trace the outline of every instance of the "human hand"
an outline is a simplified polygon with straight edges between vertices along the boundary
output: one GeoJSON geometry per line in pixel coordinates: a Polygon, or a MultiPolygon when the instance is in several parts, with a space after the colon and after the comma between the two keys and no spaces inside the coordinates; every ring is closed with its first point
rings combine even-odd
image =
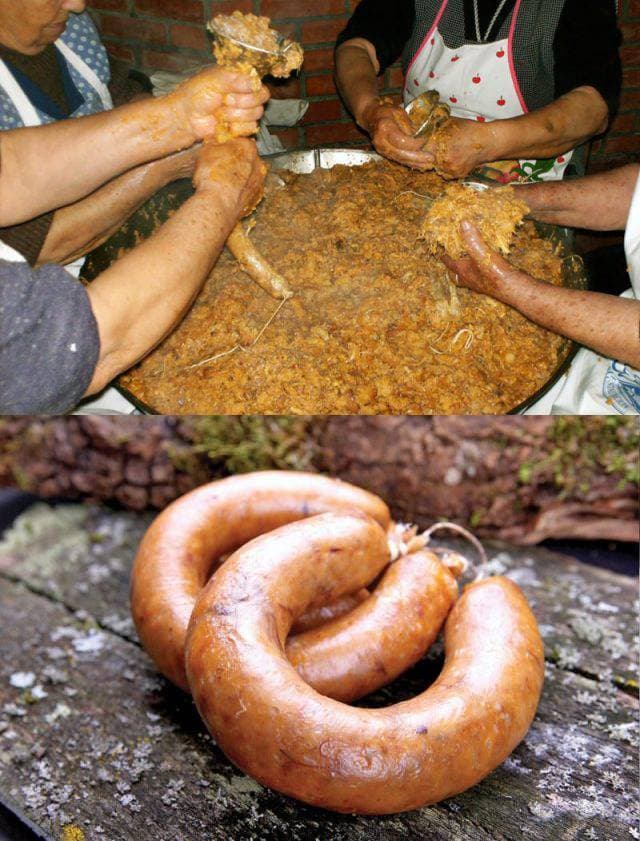
{"type": "Polygon", "coordinates": [[[491,153],[491,143],[492,133],[491,124],[452,117],[440,128],[436,131],[425,147],[425,151],[433,156],[437,170],[447,178],[464,178],[476,167],[495,159],[496,155],[491,153]]]}
{"type": "Polygon", "coordinates": [[[264,112],[263,104],[269,99],[269,92],[257,77],[220,67],[210,67],[180,85],[170,97],[178,102],[181,116],[192,132],[194,141],[205,139],[214,135],[221,125],[229,125],[234,136],[248,136],[257,132],[258,123],[264,112]]]}
{"type": "Polygon", "coordinates": [[[469,256],[458,260],[454,260],[447,256],[443,256],[443,262],[454,275],[457,283],[476,292],[487,295],[504,301],[510,284],[517,278],[524,274],[512,266],[500,255],[491,249],[483,239],[478,230],[472,223],[465,221],[461,223],[461,234],[469,256]]]}
{"type": "Polygon", "coordinates": [[[194,176],[194,185],[197,192],[204,193],[213,193],[239,216],[255,208],[262,197],[267,168],[258,155],[256,142],[243,138],[239,138],[223,144],[205,143],[199,153],[194,176]]]}
{"type": "Polygon", "coordinates": [[[435,161],[433,153],[424,150],[424,138],[413,137],[414,129],[407,114],[400,106],[389,103],[381,103],[376,99],[364,110],[360,122],[362,127],[368,132],[377,151],[385,157],[412,168],[422,170],[432,169],[435,161]]]}

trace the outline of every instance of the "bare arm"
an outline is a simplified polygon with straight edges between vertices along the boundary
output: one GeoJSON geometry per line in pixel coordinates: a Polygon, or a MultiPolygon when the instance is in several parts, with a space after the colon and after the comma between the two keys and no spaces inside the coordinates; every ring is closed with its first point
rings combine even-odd
{"type": "Polygon", "coordinates": [[[423,151],[424,140],[413,136],[413,128],[402,107],[380,102],[377,77],[379,66],[374,45],[362,38],[355,38],[344,42],[338,47],[335,54],[336,82],[345,104],[354,117],[357,124],[370,135],[376,150],[384,156],[418,169],[424,169],[433,166],[434,158],[432,154],[423,151]]]}
{"type": "Polygon", "coordinates": [[[147,99],[107,112],[75,120],[65,120],[46,126],[0,132],[0,227],[7,227],[77,201],[91,193],[111,179],[143,163],[162,158],[176,151],[188,148],[198,141],[213,134],[219,119],[232,122],[247,135],[253,133],[262,114],[262,103],[269,97],[266,88],[253,93],[251,79],[247,76],[216,67],[204,71],[183,84],[174,93],[158,99],[147,99]]]}
{"type": "Polygon", "coordinates": [[[99,245],[120,228],[124,221],[151,196],[164,186],[179,178],[192,177],[198,149],[195,147],[155,162],[137,167],[112,181],[86,198],[72,205],[62,208],[56,212],[37,261],[37,265],[48,263],[66,264],[84,255],[99,245]]]}
{"type": "Polygon", "coordinates": [[[427,150],[437,157],[439,168],[453,177],[464,177],[476,167],[497,160],[551,158],[566,152],[606,129],[608,118],[608,109],[604,100],[595,88],[585,86],[573,90],[546,106],[519,117],[484,123],[453,118],[427,146],[427,150]]]}
{"type": "Polygon", "coordinates": [[[463,223],[463,236],[471,259],[454,262],[445,260],[462,284],[480,293],[489,295],[516,309],[528,318],[543,327],[580,343],[603,355],[640,368],[640,301],[605,294],[568,289],[537,280],[513,267],[504,259],[490,250],[475,228],[468,223],[463,223]]]}
{"type": "Polygon", "coordinates": [[[154,236],[119,260],[87,288],[99,331],[100,353],[98,364],[87,394],[94,394],[148,353],[171,331],[187,312],[216,261],[230,232],[246,206],[257,200],[264,176],[254,142],[240,140],[220,146],[207,144],[202,151],[196,175],[196,192],[154,236]]]}
{"type": "Polygon", "coordinates": [[[532,218],[554,224],[593,230],[623,230],[626,225],[634,191],[640,172],[640,164],[631,164],[578,179],[514,186],[519,198],[526,202],[530,209],[532,218]]]}

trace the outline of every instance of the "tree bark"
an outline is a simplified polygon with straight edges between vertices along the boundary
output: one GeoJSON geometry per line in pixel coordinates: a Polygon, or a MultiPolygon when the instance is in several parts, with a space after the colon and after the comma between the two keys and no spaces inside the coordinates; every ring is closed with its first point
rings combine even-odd
{"type": "Polygon", "coordinates": [[[215,417],[176,417],[73,417],[62,419],[21,418],[0,420],[0,485],[19,487],[40,496],[117,503],[132,510],[158,509],[202,482],[232,473],[258,469],[314,469],[337,476],[378,493],[389,503],[395,517],[425,527],[438,519],[449,519],[474,529],[479,535],[496,537],[524,545],[551,538],[638,540],[638,422],[636,418],[460,417],[348,417],[323,418],[215,417]]]}

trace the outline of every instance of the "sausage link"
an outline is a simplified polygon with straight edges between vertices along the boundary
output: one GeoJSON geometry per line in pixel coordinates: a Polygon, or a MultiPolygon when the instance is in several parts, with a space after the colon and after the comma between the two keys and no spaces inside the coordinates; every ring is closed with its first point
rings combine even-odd
{"type": "Polygon", "coordinates": [[[294,295],[287,282],[269,263],[258,250],[253,243],[241,223],[238,223],[230,234],[226,244],[230,251],[242,268],[263,290],[276,299],[288,299],[294,295]]]}
{"type": "Polygon", "coordinates": [[[370,596],[369,589],[364,588],[351,595],[346,595],[329,604],[308,610],[294,622],[291,630],[292,634],[300,634],[317,628],[332,620],[340,618],[351,611],[370,596]]]}
{"type": "Polygon", "coordinates": [[[300,676],[321,694],[345,702],[356,700],[389,683],[417,662],[433,643],[458,595],[456,580],[433,552],[423,550],[405,556],[393,563],[369,598],[346,615],[329,622],[320,627],[289,639],[286,646],[287,657],[300,676]]]}
{"type": "Polygon", "coordinates": [[[382,550],[373,539],[376,530],[364,516],[327,514],[290,525],[253,541],[236,552],[202,591],[191,620],[186,655],[188,680],[199,711],[220,747],[235,764],[265,785],[313,805],[347,813],[384,814],[413,809],[448,798],[476,784],[502,762],[522,739],[534,718],[544,675],[543,647],[534,616],[518,586],[503,577],[490,578],[468,586],[452,610],[445,625],[445,665],[435,684],[415,698],[383,709],[358,709],[320,695],[297,674],[282,648],[294,617],[306,608],[364,584],[364,569],[372,573],[371,556],[383,565],[382,550]]]}
{"type": "Polygon", "coordinates": [[[357,509],[370,515],[386,530],[391,519],[386,504],[376,496],[350,484],[316,474],[285,471],[266,471],[226,478],[200,487],[172,503],[155,520],[143,538],[134,563],[131,586],[132,615],[142,644],[165,677],[184,689],[188,689],[184,667],[184,649],[188,622],[198,594],[206,582],[217,559],[256,537],[285,524],[327,511],[357,509]]]}

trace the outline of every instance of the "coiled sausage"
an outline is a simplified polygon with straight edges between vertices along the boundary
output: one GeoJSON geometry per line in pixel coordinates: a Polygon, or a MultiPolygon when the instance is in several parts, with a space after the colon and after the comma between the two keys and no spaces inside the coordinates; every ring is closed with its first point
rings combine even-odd
{"type": "Polygon", "coordinates": [[[387,506],[379,497],[347,483],[316,474],[287,471],[266,471],[229,477],[200,487],[173,502],[155,519],[142,540],[134,563],[131,586],[131,605],[133,618],[142,644],[163,674],[183,689],[188,689],[184,668],[184,649],[188,622],[197,597],[209,577],[217,559],[262,534],[290,522],[328,511],[355,509],[368,513],[386,530],[390,524],[390,514],[387,506]]]}
{"type": "Polygon", "coordinates": [[[535,714],[544,675],[543,647],[535,619],[519,587],[504,577],[488,578],[468,586],[452,610],[445,625],[445,665],[436,683],[416,698],[382,709],[357,709],[319,694],[299,676],[284,654],[284,643],[294,618],[310,606],[359,588],[385,563],[381,529],[365,515],[355,514],[324,514],[278,529],[245,545],[230,558],[202,592],[191,618],[186,653],[187,676],[198,710],[220,747],[235,764],[264,784],[313,805],[347,813],[383,814],[418,808],[452,796],[476,784],[502,762],[522,739],[535,714]]]}

